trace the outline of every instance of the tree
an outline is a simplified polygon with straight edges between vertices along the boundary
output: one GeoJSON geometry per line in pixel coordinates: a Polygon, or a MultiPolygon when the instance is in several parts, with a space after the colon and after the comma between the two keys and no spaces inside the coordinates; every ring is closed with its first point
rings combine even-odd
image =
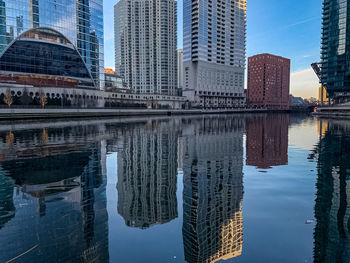
{"type": "Polygon", "coordinates": [[[4,102],[9,106],[7,107],[11,107],[12,103],[13,105],[13,100],[12,95],[10,89],[7,89],[4,97],[4,102]]]}
{"type": "Polygon", "coordinates": [[[47,98],[44,92],[41,91],[39,97],[40,95],[40,104],[42,107],[43,109],[47,103],[47,98]]]}

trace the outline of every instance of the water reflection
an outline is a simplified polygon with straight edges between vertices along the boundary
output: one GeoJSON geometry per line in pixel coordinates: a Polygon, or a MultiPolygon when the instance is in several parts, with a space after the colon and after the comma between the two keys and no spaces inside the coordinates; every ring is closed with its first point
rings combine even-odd
{"type": "Polygon", "coordinates": [[[15,213],[15,208],[12,197],[13,193],[14,184],[13,180],[12,180],[6,176],[5,175],[4,171],[3,171],[0,166],[0,230],[9,221],[14,217],[15,213]]]}
{"type": "MultiPolygon", "coordinates": [[[[79,142],[73,143],[76,132],[80,133],[83,129],[66,128],[64,129],[23,131],[11,132],[11,141],[7,132],[5,137],[1,132],[0,137],[6,139],[0,142],[0,149],[2,160],[0,172],[1,192],[1,210],[0,261],[4,262],[11,259],[32,248],[34,249],[16,261],[21,262],[108,262],[108,220],[106,208],[106,196],[105,192],[106,180],[100,161],[103,157],[100,142],[91,142],[87,145],[79,142]]],[[[84,142],[88,138],[83,138],[84,142]]]]}
{"type": "Polygon", "coordinates": [[[118,181],[117,185],[118,195],[118,212],[124,219],[127,226],[140,228],[144,229],[157,224],[163,224],[175,219],[178,215],[177,207],[176,190],[177,177],[176,176],[178,162],[177,151],[177,139],[179,134],[178,123],[174,120],[167,122],[151,121],[147,123],[146,128],[144,125],[131,127],[123,131],[120,143],[121,147],[118,153],[118,181]]]}
{"type": "MultiPolygon", "coordinates": [[[[268,232],[273,237],[263,236],[267,241],[285,237],[289,225],[307,231],[314,240],[313,262],[325,263],[350,261],[350,121],[329,120],[325,121],[307,120],[312,129],[305,129],[303,133],[318,130],[319,142],[308,158],[317,161],[317,170],[310,173],[310,160],[300,158],[310,152],[301,147],[288,148],[288,136],[296,129],[304,129],[304,117],[296,117],[283,115],[212,116],[111,120],[96,120],[67,122],[10,124],[0,124],[0,262],[5,262],[32,248],[30,252],[19,258],[16,262],[118,262],[120,256],[110,258],[111,251],[123,246],[124,237],[139,238],[148,234],[155,240],[149,253],[158,256],[159,250],[167,248],[167,240],[174,236],[178,239],[172,243],[176,245],[182,257],[153,258],[152,262],[186,262],[191,263],[227,261],[232,262],[252,262],[253,252],[259,251],[254,243],[265,226],[251,223],[254,216],[265,222],[270,221],[268,232]],[[276,197],[286,200],[296,207],[299,201],[309,204],[308,211],[313,205],[316,222],[314,231],[302,222],[291,223],[295,210],[286,210],[276,197]],[[306,172],[304,167],[308,167],[308,174],[312,174],[316,189],[306,189],[302,173],[306,172]],[[246,164],[261,169],[284,165],[267,171],[270,175],[262,178],[254,167],[244,167],[244,147],[246,147],[246,164]],[[290,187],[311,191],[311,195],[306,195],[294,189],[301,197],[282,192],[290,187]],[[256,198],[261,198],[271,214],[267,215],[260,209],[257,213],[256,198]],[[106,189],[108,172],[116,177],[109,194],[106,189]],[[110,160],[118,172],[114,174],[108,169],[107,157],[110,153],[110,160]],[[266,196],[258,196],[262,187],[273,194],[266,196]],[[107,207],[107,197],[112,195],[116,202],[107,207]],[[246,189],[249,178],[257,180],[255,185],[250,182],[251,189],[246,189]],[[285,231],[279,235],[274,233],[276,225],[285,231]],[[243,170],[245,175],[244,208],[243,203],[243,170]],[[118,231],[111,231],[111,224],[118,224],[118,231]],[[291,222],[279,222],[279,218],[290,218],[291,222]],[[305,196],[312,197],[315,192],[316,199],[305,200],[305,196]],[[119,221],[110,219],[118,217],[119,221]]],[[[124,260],[132,254],[147,255],[144,248],[128,243],[129,249],[122,250],[124,260]]],[[[274,248],[266,248],[266,253],[274,253],[278,259],[285,258],[274,248]]],[[[141,256],[127,262],[148,262],[141,256]]],[[[312,257],[312,246],[307,253],[312,257]]]]}
{"type": "Polygon", "coordinates": [[[288,165],[288,138],[289,114],[267,114],[265,115],[254,115],[246,118],[246,133],[247,137],[246,142],[246,164],[252,166],[263,169],[267,169],[273,166],[288,165]]]}
{"type": "Polygon", "coordinates": [[[314,234],[314,262],[320,262],[324,263],[333,262],[349,262],[350,258],[350,122],[346,121],[325,121],[321,120],[318,125],[320,134],[320,141],[317,147],[316,152],[317,160],[318,164],[317,169],[317,182],[316,186],[317,190],[315,205],[315,217],[317,221],[314,234]]]}
{"type": "Polygon", "coordinates": [[[183,216],[183,236],[185,259],[189,263],[212,262],[229,259],[241,255],[243,243],[243,224],[242,209],[243,187],[243,143],[244,119],[239,117],[220,118],[189,120],[184,127],[183,132],[184,165],[183,216]]]}

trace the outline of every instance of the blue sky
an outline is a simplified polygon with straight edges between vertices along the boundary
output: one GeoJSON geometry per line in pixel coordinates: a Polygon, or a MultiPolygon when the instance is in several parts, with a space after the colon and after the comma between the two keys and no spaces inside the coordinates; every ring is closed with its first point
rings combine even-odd
{"type": "MultiPolygon", "coordinates": [[[[322,0],[247,0],[247,56],[254,55],[260,53],[270,53],[286,57],[291,59],[291,91],[293,95],[305,97],[306,98],[317,95],[317,88],[318,84],[317,79],[310,67],[310,63],[319,61],[321,28],[322,0]]],[[[114,68],[114,50],[113,7],[117,0],[104,0],[105,49],[105,67],[110,67],[114,68]]],[[[182,48],[182,0],[178,0],[178,47],[182,48]]]]}

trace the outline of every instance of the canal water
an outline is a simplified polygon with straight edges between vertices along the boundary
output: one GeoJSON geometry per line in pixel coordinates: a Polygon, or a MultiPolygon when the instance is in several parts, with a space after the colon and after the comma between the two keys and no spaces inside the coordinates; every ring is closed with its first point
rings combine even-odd
{"type": "Polygon", "coordinates": [[[350,262],[350,120],[319,119],[303,115],[271,114],[254,115],[227,115],[145,118],[47,121],[0,123],[0,262],[141,262],[185,262],[192,263],[227,262],[255,262],[278,263],[315,262],[319,263],[350,262]]]}

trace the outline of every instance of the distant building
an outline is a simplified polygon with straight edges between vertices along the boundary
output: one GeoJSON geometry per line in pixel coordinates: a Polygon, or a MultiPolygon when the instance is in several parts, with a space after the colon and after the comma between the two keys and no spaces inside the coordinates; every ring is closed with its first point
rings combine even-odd
{"type": "Polygon", "coordinates": [[[321,45],[321,83],[327,88],[328,97],[340,103],[350,100],[350,61],[349,57],[350,41],[350,37],[348,28],[350,1],[327,0],[323,0],[323,6],[322,38],[321,45]]]}
{"type": "Polygon", "coordinates": [[[288,110],[290,106],[289,94],[290,90],[290,60],[282,57],[269,54],[260,54],[248,58],[248,91],[247,102],[250,107],[284,110],[288,110]]]}
{"type": "Polygon", "coordinates": [[[290,95],[290,107],[292,108],[296,108],[294,109],[299,108],[299,109],[303,108],[307,108],[309,106],[309,102],[304,99],[301,97],[295,97],[292,95],[290,95]]]}
{"type": "Polygon", "coordinates": [[[244,81],[246,42],[246,0],[236,0],[222,1],[202,0],[196,1],[188,0],[184,0],[183,11],[183,23],[184,27],[183,38],[184,83],[183,94],[188,100],[201,107],[239,107],[243,106],[245,101],[244,94],[244,81]]]}
{"type": "Polygon", "coordinates": [[[248,117],[246,120],[246,164],[252,166],[262,169],[267,169],[275,166],[288,165],[288,137],[289,119],[289,115],[282,114],[277,116],[269,115],[261,115],[254,117],[248,117]]]}
{"type": "Polygon", "coordinates": [[[104,73],[105,71],[105,91],[110,92],[121,92],[130,93],[131,91],[131,89],[125,85],[122,78],[116,74],[114,70],[109,68],[105,68],[104,73]]]}
{"type": "Polygon", "coordinates": [[[319,86],[318,97],[318,102],[322,104],[328,104],[327,91],[326,87],[322,85],[319,86]]]}
{"type": "Polygon", "coordinates": [[[105,74],[117,74],[114,72],[116,71],[111,68],[105,68],[104,71],[105,74]]]}
{"type": "Polygon", "coordinates": [[[127,86],[130,86],[135,93],[157,94],[168,95],[177,95],[177,40],[177,2],[174,0],[121,0],[114,6],[115,26],[115,63],[116,73],[122,77],[127,86]]]}
{"type": "Polygon", "coordinates": [[[177,95],[182,95],[183,87],[183,49],[178,49],[177,52],[177,66],[178,74],[177,72],[178,93],[177,95]]]}

